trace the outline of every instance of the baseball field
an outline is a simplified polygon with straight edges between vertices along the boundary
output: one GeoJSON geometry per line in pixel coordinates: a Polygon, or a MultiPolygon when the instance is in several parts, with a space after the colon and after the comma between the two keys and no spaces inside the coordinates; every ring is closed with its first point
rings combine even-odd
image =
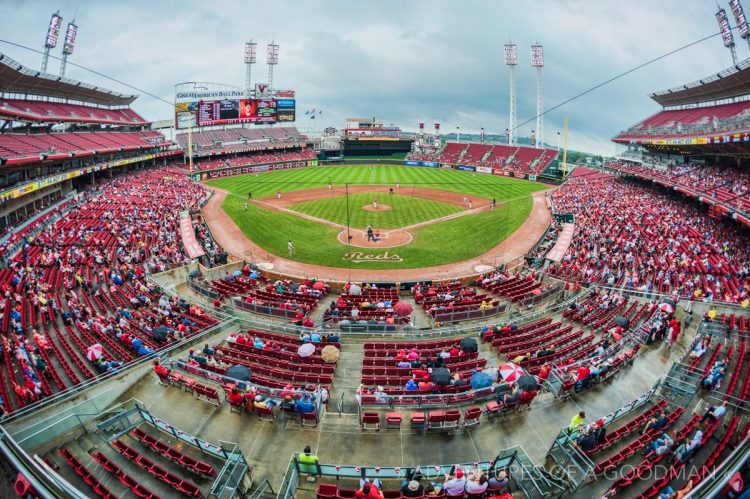
{"type": "Polygon", "coordinates": [[[364,166],[331,166],[286,170],[232,177],[210,181],[208,185],[229,192],[221,207],[247,237],[266,251],[295,261],[332,267],[367,269],[401,269],[427,267],[466,260],[486,253],[499,245],[528,219],[532,206],[532,193],[546,188],[541,184],[512,178],[452,170],[380,165],[364,166]],[[368,236],[368,225],[372,237],[379,236],[375,242],[368,236]]]}

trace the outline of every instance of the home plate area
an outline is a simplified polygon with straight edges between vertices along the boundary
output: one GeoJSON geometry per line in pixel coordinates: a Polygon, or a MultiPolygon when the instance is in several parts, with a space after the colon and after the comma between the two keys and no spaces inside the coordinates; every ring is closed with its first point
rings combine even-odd
{"type": "Polygon", "coordinates": [[[337,237],[342,244],[351,244],[351,246],[366,248],[391,248],[405,245],[409,243],[413,240],[412,234],[408,231],[404,229],[396,229],[388,231],[380,231],[380,239],[376,241],[368,240],[367,234],[367,230],[353,229],[348,230],[342,230],[337,237]],[[351,235],[351,242],[347,241],[348,235],[351,235]]]}

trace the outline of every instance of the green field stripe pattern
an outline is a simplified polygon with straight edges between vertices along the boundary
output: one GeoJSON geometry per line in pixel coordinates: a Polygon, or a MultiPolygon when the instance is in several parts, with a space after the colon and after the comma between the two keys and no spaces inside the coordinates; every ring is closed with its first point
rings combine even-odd
{"type": "MultiPolygon", "coordinates": [[[[293,215],[251,203],[246,211],[242,208],[249,192],[257,199],[284,192],[327,187],[329,180],[336,186],[350,185],[372,185],[401,186],[396,196],[410,198],[406,194],[410,186],[463,193],[488,199],[495,198],[500,205],[497,209],[441,222],[411,231],[415,239],[410,244],[389,250],[390,254],[397,253],[403,262],[371,262],[355,264],[354,268],[370,269],[413,268],[445,264],[469,259],[489,251],[515,231],[529,215],[532,205],[531,193],[546,188],[540,184],[512,178],[462,172],[454,170],[396,166],[335,166],[287,170],[219,179],[208,184],[230,191],[222,207],[247,236],[266,251],[286,257],[287,240],[292,239],[296,248],[293,260],[327,266],[348,268],[353,265],[342,259],[349,247],[337,241],[338,229],[293,215]]],[[[372,201],[372,197],[353,206],[350,196],[350,211],[370,215],[360,207],[372,201]]],[[[385,251],[376,249],[352,249],[370,254],[385,251]]],[[[388,205],[389,194],[381,193],[377,198],[388,205]]],[[[412,206],[419,201],[430,201],[412,197],[412,206]]]]}
{"type": "MultiPolygon", "coordinates": [[[[386,229],[399,228],[457,213],[463,210],[453,205],[427,199],[402,195],[391,195],[381,192],[369,192],[349,195],[349,212],[350,226],[354,228],[364,228],[369,224],[375,228],[386,229]],[[381,205],[385,204],[389,206],[389,210],[382,209],[370,211],[365,210],[362,206],[371,206],[375,197],[381,205]]],[[[337,196],[298,203],[291,206],[292,210],[337,223],[343,225],[347,225],[347,196],[337,196]]],[[[409,193],[407,189],[401,191],[409,193]]]]}

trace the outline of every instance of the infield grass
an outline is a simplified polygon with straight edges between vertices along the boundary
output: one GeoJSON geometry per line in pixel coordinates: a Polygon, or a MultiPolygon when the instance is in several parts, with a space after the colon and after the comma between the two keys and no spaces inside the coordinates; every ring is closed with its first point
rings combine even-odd
{"type": "MultiPolygon", "coordinates": [[[[375,228],[387,229],[403,227],[421,222],[443,217],[462,211],[459,207],[450,204],[422,198],[402,195],[385,195],[381,192],[377,193],[355,193],[348,197],[350,227],[361,228],[371,225],[375,228]],[[369,211],[364,209],[364,206],[372,206],[374,197],[380,201],[381,209],[369,211]],[[383,204],[387,205],[390,209],[383,209],[383,204]]],[[[319,218],[335,222],[343,225],[347,225],[347,196],[337,196],[311,201],[302,202],[292,205],[290,209],[319,218]]]]}
{"type": "MultiPolygon", "coordinates": [[[[375,166],[334,166],[287,170],[219,179],[208,184],[231,192],[221,206],[250,239],[269,252],[287,257],[287,241],[291,239],[295,247],[295,254],[291,260],[333,267],[373,269],[414,268],[445,264],[468,259],[489,251],[515,231],[529,215],[532,204],[531,194],[546,187],[537,183],[511,178],[443,169],[379,165],[375,166]],[[400,255],[404,262],[371,262],[352,264],[342,258],[350,249],[337,241],[338,229],[288,213],[273,210],[251,203],[246,211],[242,208],[250,191],[255,199],[271,196],[275,193],[327,187],[329,180],[335,185],[391,185],[400,184],[402,189],[411,186],[463,193],[497,201],[498,209],[429,225],[412,231],[414,239],[407,245],[387,250],[350,248],[368,254],[387,252],[400,255]]],[[[359,211],[365,216],[373,212],[364,212],[361,208],[368,200],[351,209],[352,197],[350,197],[350,212],[359,211]]],[[[390,196],[380,193],[379,199],[390,204],[385,198],[390,196]]]]}

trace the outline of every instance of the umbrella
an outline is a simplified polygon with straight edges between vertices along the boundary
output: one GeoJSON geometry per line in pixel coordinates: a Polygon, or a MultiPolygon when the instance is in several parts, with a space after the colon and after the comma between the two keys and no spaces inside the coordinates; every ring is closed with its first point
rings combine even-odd
{"type": "Polygon", "coordinates": [[[452,378],[450,371],[446,368],[435,368],[431,375],[431,381],[437,385],[449,385],[452,378]]]}
{"type": "Polygon", "coordinates": [[[614,319],[615,324],[624,328],[627,328],[629,324],[629,320],[626,318],[622,316],[616,316],[614,319]]]}
{"type": "Polygon", "coordinates": [[[463,352],[472,353],[477,352],[478,348],[476,340],[472,338],[465,338],[460,341],[460,348],[463,352]]]}
{"type": "Polygon", "coordinates": [[[526,391],[530,391],[537,390],[538,386],[536,379],[530,375],[523,375],[518,378],[517,383],[520,390],[526,391]]]}
{"type": "Polygon", "coordinates": [[[338,348],[332,345],[328,345],[322,349],[321,354],[324,361],[329,364],[335,364],[339,358],[340,353],[338,348]]]}
{"type": "Polygon", "coordinates": [[[86,356],[90,361],[94,361],[102,357],[103,353],[103,348],[101,344],[95,343],[88,348],[86,352],[86,356]]]}
{"type": "Polygon", "coordinates": [[[315,281],[317,282],[313,283],[312,288],[318,290],[324,290],[326,286],[324,282],[320,281],[315,281]]]}
{"type": "Polygon", "coordinates": [[[259,276],[260,275],[256,272],[251,272],[249,276],[252,279],[257,279],[259,276]]]}
{"type": "Polygon", "coordinates": [[[315,351],[315,347],[316,346],[311,343],[305,343],[299,347],[297,353],[302,357],[309,357],[313,355],[315,351]]]}
{"type": "Polygon", "coordinates": [[[239,381],[249,381],[251,376],[251,372],[249,368],[245,366],[241,365],[235,365],[226,370],[225,376],[232,378],[239,381]]]}
{"type": "Polygon", "coordinates": [[[413,311],[413,307],[409,304],[405,302],[399,301],[393,307],[394,313],[395,313],[403,317],[408,317],[413,311]]]}
{"type": "Polygon", "coordinates": [[[351,295],[361,295],[361,291],[362,291],[360,286],[355,284],[353,284],[350,286],[349,293],[351,295]]]}
{"type": "Polygon", "coordinates": [[[674,306],[666,302],[659,304],[659,309],[669,314],[673,313],[674,311],[674,306]]]}
{"type": "Polygon", "coordinates": [[[522,368],[512,362],[508,362],[510,363],[502,364],[499,368],[499,374],[502,379],[507,382],[513,382],[517,381],[520,377],[524,375],[525,373],[522,368]]]}
{"type": "Polygon", "coordinates": [[[670,298],[665,298],[662,302],[670,305],[674,308],[676,305],[676,301],[670,298]]]}
{"type": "Polygon", "coordinates": [[[153,340],[157,342],[161,342],[165,341],[166,338],[168,333],[168,329],[166,326],[162,325],[153,330],[153,334],[152,332],[153,340]]]}
{"type": "Polygon", "coordinates": [[[483,372],[476,372],[472,374],[470,382],[473,389],[479,389],[491,386],[492,385],[492,381],[491,377],[487,374],[483,372]]]}

